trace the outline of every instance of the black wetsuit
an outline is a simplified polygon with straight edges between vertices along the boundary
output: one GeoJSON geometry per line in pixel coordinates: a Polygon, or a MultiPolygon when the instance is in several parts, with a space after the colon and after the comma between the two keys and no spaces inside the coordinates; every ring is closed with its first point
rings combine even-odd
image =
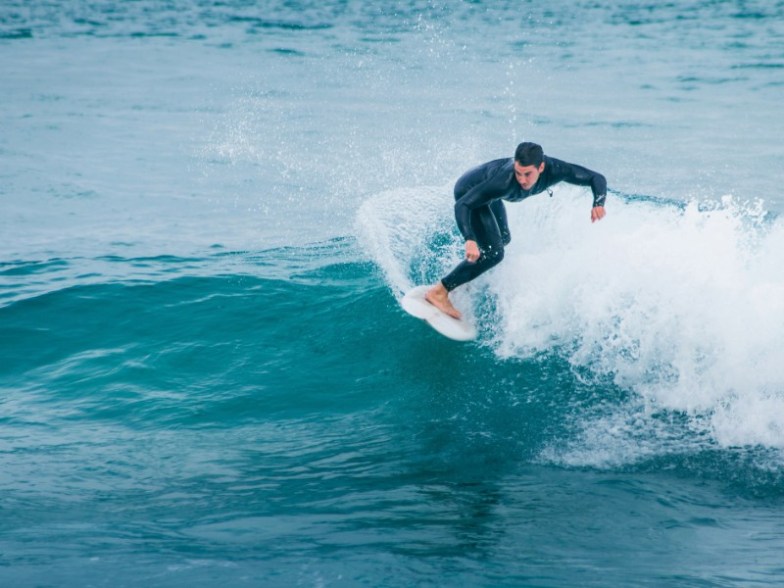
{"type": "Polygon", "coordinates": [[[606,198],[606,181],[603,175],[583,167],[545,156],[544,161],[545,167],[534,186],[527,191],[522,188],[514,175],[514,158],[493,160],[470,170],[458,179],[454,189],[455,201],[455,214],[458,227],[465,240],[477,241],[481,257],[475,262],[463,261],[454,270],[441,280],[448,291],[472,280],[502,261],[505,247],[511,239],[503,201],[518,202],[544,191],[554,184],[562,182],[591,187],[594,199],[593,206],[603,206],[606,198]]]}

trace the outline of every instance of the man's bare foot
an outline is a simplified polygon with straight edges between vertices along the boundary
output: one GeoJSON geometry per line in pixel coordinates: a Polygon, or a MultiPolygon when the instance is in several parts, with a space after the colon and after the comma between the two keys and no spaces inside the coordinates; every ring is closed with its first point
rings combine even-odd
{"type": "Polygon", "coordinates": [[[448,292],[441,282],[432,287],[425,295],[425,299],[431,304],[443,312],[454,318],[459,319],[461,318],[461,314],[452,304],[448,296],[448,292]]]}

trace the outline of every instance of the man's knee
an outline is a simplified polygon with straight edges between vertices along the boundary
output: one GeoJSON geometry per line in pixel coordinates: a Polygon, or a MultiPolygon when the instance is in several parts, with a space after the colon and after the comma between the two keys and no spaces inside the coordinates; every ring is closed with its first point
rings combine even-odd
{"type": "Polygon", "coordinates": [[[484,259],[484,263],[488,268],[496,265],[502,261],[504,257],[504,247],[489,247],[482,250],[482,256],[484,259]]]}

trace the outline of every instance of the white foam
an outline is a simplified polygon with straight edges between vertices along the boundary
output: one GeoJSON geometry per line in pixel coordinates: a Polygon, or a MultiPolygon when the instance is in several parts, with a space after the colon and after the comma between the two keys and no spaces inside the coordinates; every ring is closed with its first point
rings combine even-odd
{"type": "MultiPolygon", "coordinates": [[[[572,364],[600,376],[611,376],[617,385],[632,390],[656,410],[677,411],[690,416],[690,426],[708,429],[712,441],[720,446],[755,445],[784,448],[784,365],[780,360],[784,341],[784,247],[784,227],[779,220],[767,221],[760,205],[742,206],[729,197],[707,210],[692,202],[683,209],[644,203],[610,201],[608,218],[594,226],[587,222],[578,190],[567,187],[551,202],[540,199],[526,210],[514,210],[512,218],[523,238],[517,240],[494,280],[505,323],[498,335],[498,349],[501,356],[522,355],[559,346],[572,364]]],[[[597,431],[606,431],[607,421],[599,418],[597,431]]]]}

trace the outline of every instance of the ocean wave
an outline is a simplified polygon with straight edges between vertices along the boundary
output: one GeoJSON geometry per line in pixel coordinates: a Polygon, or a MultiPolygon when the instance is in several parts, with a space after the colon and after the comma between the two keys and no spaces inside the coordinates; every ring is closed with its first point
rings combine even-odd
{"type": "MultiPolygon", "coordinates": [[[[784,249],[784,226],[779,218],[766,212],[763,202],[741,202],[729,196],[718,202],[689,202],[611,193],[607,218],[596,225],[589,222],[590,197],[575,187],[561,187],[552,199],[542,196],[507,208],[513,237],[504,263],[457,293],[456,301],[483,332],[479,344],[492,350],[499,361],[523,361],[556,355],[566,361],[575,377],[594,386],[597,393],[616,387],[632,395],[608,410],[579,412],[572,423],[575,443],[548,454],[561,463],[614,466],[641,461],[684,443],[703,449],[745,447],[784,448],[784,378],[778,351],[784,343],[784,279],[781,253],[784,249]],[[672,424],[663,436],[663,422],[672,424]]],[[[444,188],[393,191],[368,199],[359,212],[356,226],[361,243],[381,269],[391,291],[398,296],[414,283],[436,281],[459,257],[461,242],[451,219],[451,194],[444,188]]]]}

